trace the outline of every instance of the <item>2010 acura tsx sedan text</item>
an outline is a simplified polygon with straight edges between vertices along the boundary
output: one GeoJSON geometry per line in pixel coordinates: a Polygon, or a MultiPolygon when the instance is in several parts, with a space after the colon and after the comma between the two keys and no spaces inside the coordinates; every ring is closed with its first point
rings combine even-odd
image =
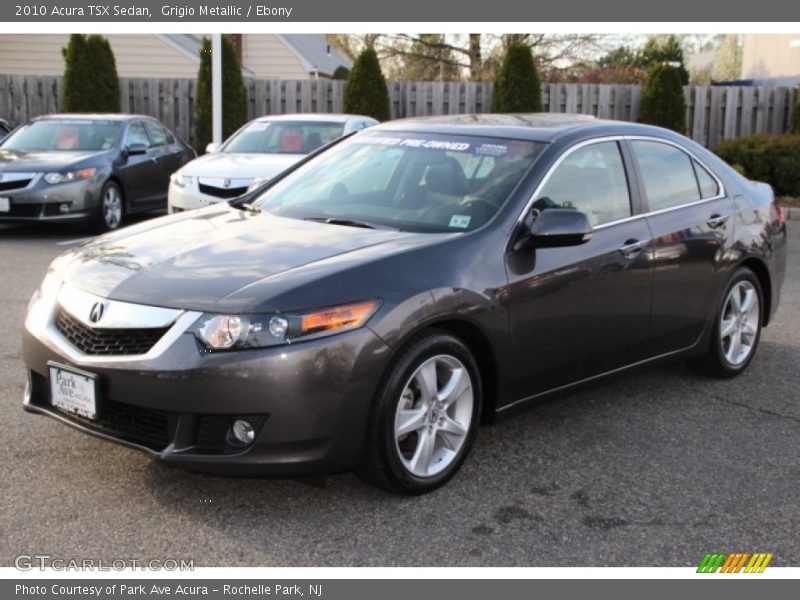
{"type": "Polygon", "coordinates": [[[104,438],[140,449],[170,464],[218,474],[295,475],[355,470],[372,483],[399,493],[424,493],[446,482],[464,462],[481,421],[549,394],[636,366],[681,359],[707,374],[726,378],[742,372],[754,358],[761,330],[776,312],[786,259],[786,227],[769,186],[748,181],[710,152],[678,134],[648,126],[561,115],[475,115],[390,122],[359,132],[327,147],[239,200],[165,217],[99,237],[57,258],[29,305],[24,334],[24,356],[29,375],[24,407],[104,438]]]}

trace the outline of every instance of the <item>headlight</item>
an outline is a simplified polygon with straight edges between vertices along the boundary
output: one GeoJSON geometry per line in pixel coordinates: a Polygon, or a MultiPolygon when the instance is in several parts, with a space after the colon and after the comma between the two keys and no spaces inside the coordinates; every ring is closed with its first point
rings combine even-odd
{"type": "Polygon", "coordinates": [[[356,303],[303,312],[267,315],[204,315],[194,329],[195,334],[209,350],[241,349],[273,346],[322,337],[356,329],[364,325],[380,306],[380,300],[369,300],[356,303]]]}
{"type": "Polygon", "coordinates": [[[50,184],[56,184],[68,182],[80,179],[90,178],[90,177],[94,176],[97,170],[96,168],[86,168],[81,170],[62,172],[52,172],[44,174],[44,180],[50,184]]]}
{"type": "Polygon", "coordinates": [[[270,177],[258,177],[253,179],[248,187],[247,192],[248,193],[254,190],[270,180],[270,177]]]}
{"type": "Polygon", "coordinates": [[[38,303],[43,300],[46,301],[50,304],[54,302],[63,282],[51,272],[48,272],[38,289],[36,290],[30,299],[28,305],[28,313],[38,303]]]}
{"type": "Polygon", "coordinates": [[[183,188],[191,186],[195,178],[184,174],[180,171],[174,173],[171,177],[171,181],[177,186],[183,188]]]}

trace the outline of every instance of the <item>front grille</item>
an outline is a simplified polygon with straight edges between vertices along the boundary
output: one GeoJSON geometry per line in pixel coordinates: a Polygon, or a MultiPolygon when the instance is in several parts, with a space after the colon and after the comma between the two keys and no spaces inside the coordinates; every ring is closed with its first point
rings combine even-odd
{"type": "Polygon", "coordinates": [[[241,187],[221,188],[200,183],[199,184],[199,190],[205,194],[228,199],[240,196],[247,192],[248,187],[241,187]]]}
{"type": "Polygon", "coordinates": [[[12,181],[2,182],[0,180],[0,192],[15,190],[24,188],[28,186],[33,179],[24,179],[12,181]]]}
{"type": "Polygon", "coordinates": [[[146,354],[163,336],[168,331],[169,327],[155,328],[115,329],[90,328],[59,307],[57,311],[55,323],[57,329],[70,343],[84,354],[96,356],[111,355],[137,355],[146,354]]]}

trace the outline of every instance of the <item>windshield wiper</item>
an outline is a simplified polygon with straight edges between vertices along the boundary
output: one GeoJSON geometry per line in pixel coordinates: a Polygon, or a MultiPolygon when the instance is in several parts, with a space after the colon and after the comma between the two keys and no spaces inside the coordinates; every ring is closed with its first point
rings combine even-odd
{"type": "Polygon", "coordinates": [[[307,217],[302,220],[328,223],[326,224],[338,225],[371,229],[386,228],[386,227],[376,225],[368,222],[345,218],[333,217],[307,217]]]}
{"type": "Polygon", "coordinates": [[[241,209],[254,214],[259,214],[263,210],[249,203],[243,203],[241,204],[235,204],[234,206],[241,209]]]}

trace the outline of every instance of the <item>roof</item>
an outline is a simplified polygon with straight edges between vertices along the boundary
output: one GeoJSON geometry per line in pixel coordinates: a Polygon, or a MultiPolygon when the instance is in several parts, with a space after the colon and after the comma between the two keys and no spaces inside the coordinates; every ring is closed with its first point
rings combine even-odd
{"type": "Polygon", "coordinates": [[[51,113],[53,114],[41,115],[31,120],[67,119],[82,120],[115,120],[124,121],[134,119],[145,119],[158,120],[151,116],[136,114],[114,113],[51,113]]]}
{"type": "Polygon", "coordinates": [[[350,119],[370,119],[372,118],[360,115],[346,114],[307,113],[300,113],[296,114],[267,115],[256,119],[258,121],[310,121],[344,123],[350,119]]]}
{"type": "MultiPolygon", "coordinates": [[[[306,72],[311,73],[316,72],[326,75],[332,75],[338,66],[352,67],[351,61],[328,42],[323,34],[271,34],[278,38],[284,46],[298,58],[306,72]]],[[[202,37],[190,34],[158,34],[158,37],[181,52],[188,57],[199,62],[199,54],[202,47],[202,37]]],[[[242,71],[245,76],[253,77],[253,72],[243,66],[242,71]]]]}
{"type": "Polygon", "coordinates": [[[552,142],[568,136],[570,139],[622,135],[645,135],[687,141],[685,137],[663,128],[650,125],[620,121],[600,119],[589,115],[561,113],[530,113],[526,114],[473,114],[437,116],[403,119],[386,122],[372,127],[368,131],[396,131],[433,133],[447,135],[468,135],[525,140],[540,142],[552,142]]]}
{"type": "Polygon", "coordinates": [[[281,34],[276,36],[299,58],[306,72],[317,72],[330,76],[340,65],[349,68],[353,65],[349,59],[330,44],[322,34],[281,34]]]}

